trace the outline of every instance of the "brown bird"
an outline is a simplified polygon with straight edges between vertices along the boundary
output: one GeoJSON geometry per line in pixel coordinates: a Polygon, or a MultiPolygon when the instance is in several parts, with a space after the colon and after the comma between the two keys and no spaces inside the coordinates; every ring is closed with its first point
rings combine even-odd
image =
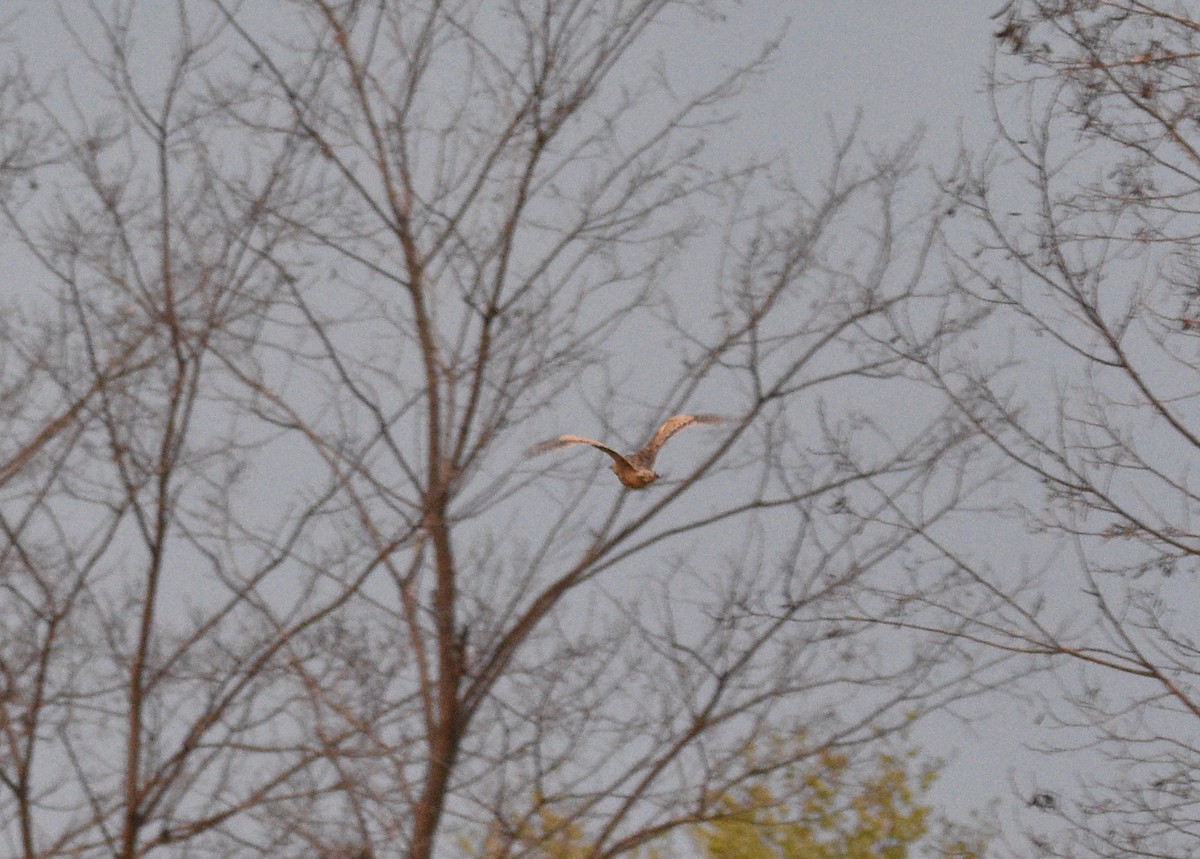
{"type": "Polygon", "coordinates": [[[562,435],[536,445],[528,451],[527,456],[533,456],[575,444],[586,444],[601,450],[613,459],[611,469],[625,486],[634,489],[641,489],[651,484],[660,477],[653,469],[654,460],[659,450],[672,435],[693,424],[709,424],[723,422],[725,418],[714,415],[681,415],[672,416],[659,427],[652,438],[643,449],[626,457],[604,444],[589,438],[573,435],[562,435]]]}

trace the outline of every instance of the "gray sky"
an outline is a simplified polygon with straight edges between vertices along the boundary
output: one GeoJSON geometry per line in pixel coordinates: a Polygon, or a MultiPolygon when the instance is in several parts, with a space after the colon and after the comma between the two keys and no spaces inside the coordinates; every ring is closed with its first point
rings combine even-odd
{"type": "MultiPolygon", "coordinates": [[[[987,18],[1000,4],[983,0],[910,0],[885,4],[866,0],[808,0],[795,3],[785,37],[767,80],[742,102],[740,143],[748,152],[769,153],[782,148],[799,175],[819,177],[828,157],[828,122],[841,130],[849,126],[857,110],[862,110],[861,139],[872,146],[898,142],[918,126],[926,128],[923,154],[934,163],[948,164],[958,146],[961,126],[969,143],[986,140],[988,121],[982,90],[983,67],[988,60],[993,22],[987,18]]],[[[937,790],[937,799],[955,811],[978,807],[990,796],[1007,794],[1010,772],[1020,773],[1035,760],[1020,750],[1032,730],[1028,712],[1005,700],[971,730],[953,720],[942,720],[920,732],[917,738],[930,752],[953,760],[937,790]]],[[[718,68],[778,32],[778,18],[761,14],[764,3],[746,3],[737,27],[710,28],[713,39],[694,42],[686,47],[698,70],[718,68]]],[[[9,0],[4,5],[25,6],[24,48],[45,68],[54,67],[69,48],[55,40],[42,16],[56,16],[50,5],[36,0],[14,4],[9,0]]],[[[982,715],[979,705],[968,710],[982,715]]],[[[1026,786],[1023,775],[1016,784],[1026,786]]]]}
{"type": "MultiPolygon", "coordinates": [[[[900,142],[919,126],[924,128],[922,156],[932,164],[947,170],[961,144],[981,146],[990,138],[990,115],[983,88],[996,23],[988,18],[1002,4],[985,0],[910,0],[893,4],[861,0],[810,0],[797,4],[769,81],[748,99],[745,128],[753,130],[753,147],[781,146],[800,175],[808,175],[807,155],[814,159],[813,178],[819,177],[828,157],[829,121],[838,129],[847,128],[861,109],[861,140],[871,147],[900,142]]],[[[1011,800],[1014,787],[1025,796],[1034,788],[1057,790],[1070,787],[1071,772],[1024,747],[1039,740],[1036,710],[1005,697],[964,705],[953,718],[937,719],[922,726],[915,736],[926,751],[951,761],[934,790],[935,800],[954,815],[983,810],[993,796],[1011,800]]],[[[1028,544],[1014,532],[1005,534],[990,526],[966,535],[983,556],[1008,559],[1019,569],[1028,544]]],[[[730,47],[726,44],[705,44],[703,57],[706,62],[719,63],[730,47]]],[[[763,19],[760,26],[746,35],[744,48],[769,34],[772,19],[763,19]]],[[[1006,808],[1006,814],[1019,814],[1026,824],[1035,812],[1017,806],[1006,808]]],[[[1006,826],[1012,819],[985,814],[985,818],[1006,826]]]]}
{"type": "MultiPolygon", "coordinates": [[[[777,114],[778,132],[787,136],[821,134],[825,114],[846,123],[856,108],[862,108],[864,140],[900,139],[917,123],[927,127],[926,144],[932,157],[951,157],[957,145],[957,126],[965,121],[972,130],[983,127],[982,68],[987,60],[993,23],[987,19],[995,4],[986,1],[958,2],[951,0],[912,0],[896,3],[846,2],[815,0],[798,4],[779,67],[780,78],[790,79],[790,85],[763,97],[787,96],[786,109],[777,114]]],[[[770,102],[764,103],[763,118],[771,117],[770,102]]]]}

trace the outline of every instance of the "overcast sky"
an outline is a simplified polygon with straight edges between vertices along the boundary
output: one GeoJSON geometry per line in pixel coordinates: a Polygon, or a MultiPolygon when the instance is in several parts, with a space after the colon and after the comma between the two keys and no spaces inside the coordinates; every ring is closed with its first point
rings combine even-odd
{"type": "MultiPolygon", "coordinates": [[[[899,142],[919,126],[924,128],[922,155],[934,168],[947,169],[962,144],[978,147],[988,142],[991,124],[983,83],[997,24],[989,18],[1002,4],[997,0],[908,0],[891,4],[859,0],[808,0],[797,4],[770,81],[750,98],[746,126],[786,149],[798,173],[806,175],[805,152],[811,153],[819,165],[811,175],[818,178],[828,151],[828,121],[846,128],[861,109],[861,139],[869,145],[899,142]]],[[[1050,761],[1025,747],[1040,740],[1035,711],[1009,700],[993,700],[964,707],[957,714],[977,720],[970,723],[954,718],[929,722],[917,737],[928,753],[947,756],[951,762],[935,789],[936,801],[955,814],[984,809],[990,798],[1013,799],[1013,790],[1027,797],[1033,790],[1069,788],[1073,776],[1060,757],[1050,761]]],[[[705,44],[705,61],[719,63],[729,45],[705,44]]],[[[1016,814],[1026,815],[1019,804],[1007,804],[1006,816],[997,822],[1007,825],[1016,814]]],[[[746,41],[767,36],[771,23],[765,20],[756,32],[747,31],[746,41]]],[[[1002,538],[993,533],[976,534],[977,549],[1002,538]]]]}
{"type": "MultiPolygon", "coordinates": [[[[819,176],[828,154],[828,122],[846,129],[859,109],[862,113],[862,140],[880,144],[902,140],[917,126],[925,127],[924,154],[932,164],[948,164],[958,148],[960,127],[969,145],[986,141],[988,122],[982,82],[995,23],[987,17],[999,7],[999,0],[909,0],[887,3],[870,0],[804,0],[787,4],[747,2],[739,13],[747,17],[736,26],[707,28],[713,38],[687,46],[699,69],[714,68],[749,53],[763,40],[779,33],[779,17],[760,10],[791,5],[794,10],[768,80],[742,103],[747,146],[752,150],[781,148],[801,176],[807,175],[809,157],[818,166],[812,175],[819,176]]],[[[1030,759],[1019,751],[1029,728],[1015,707],[1004,705],[1000,718],[979,723],[977,734],[947,720],[920,737],[932,754],[949,754],[955,759],[937,793],[943,803],[977,808],[991,795],[1007,794],[1010,775],[1030,759]]],[[[63,39],[51,2],[0,0],[0,8],[24,6],[23,46],[42,71],[57,67],[70,47],[63,39]]]]}

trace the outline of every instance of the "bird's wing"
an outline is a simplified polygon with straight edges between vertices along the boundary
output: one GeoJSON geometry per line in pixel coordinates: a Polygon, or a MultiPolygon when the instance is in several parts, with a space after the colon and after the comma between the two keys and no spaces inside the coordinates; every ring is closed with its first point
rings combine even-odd
{"type": "Polygon", "coordinates": [[[529,449],[525,456],[535,456],[571,445],[584,444],[592,446],[604,452],[617,461],[628,464],[628,460],[621,454],[600,442],[585,437],[573,435],[561,435],[555,438],[542,442],[529,449]]]}
{"type": "Polygon", "coordinates": [[[658,451],[669,438],[679,431],[694,424],[710,424],[724,422],[726,418],[716,415],[690,415],[682,414],[673,416],[664,422],[658,429],[651,440],[639,454],[651,463],[658,451]]]}

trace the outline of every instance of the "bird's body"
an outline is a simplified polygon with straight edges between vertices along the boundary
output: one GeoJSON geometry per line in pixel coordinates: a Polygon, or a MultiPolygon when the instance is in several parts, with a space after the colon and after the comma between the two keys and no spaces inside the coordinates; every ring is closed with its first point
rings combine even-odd
{"type": "Polygon", "coordinates": [[[573,435],[562,435],[538,444],[529,451],[528,455],[535,455],[575,444],[586,444],[601,450],[613,459],[611,469],[624,486],[634,489],[645,488],[660,477],[652,468],[658,451],[673,434],[693,424],[707,424],[723,422],[724,418],[713,415],[675,415],[661,425],[646,446],[636,453],[624,455],[602,443],[586,437],[573,435]]]}

